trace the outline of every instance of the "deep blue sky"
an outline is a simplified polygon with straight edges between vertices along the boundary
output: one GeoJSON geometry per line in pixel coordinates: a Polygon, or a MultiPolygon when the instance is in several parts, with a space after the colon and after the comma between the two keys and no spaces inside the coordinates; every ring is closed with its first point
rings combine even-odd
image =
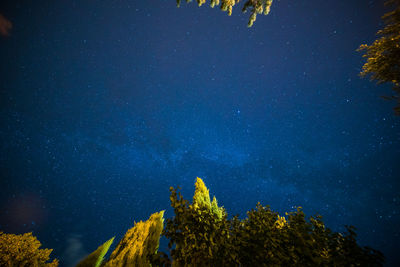
{"type": "Polygon", "coordinates": [[[0,37],[0,230],[16,233],[33,231],[45,247],[54,248],[53,255],[61,259],[62,266],[69,266],[77,259],[114,235],[121,237],[134,221],[145,220],[154,212],[166,209],[166,218],[173,215],[169,205],[169,186],[181,185],[185,198],[191,198],[196,177],[202,177],[212,193],[231,215],[238,213],[242,216],[259,201],[279,212],[292,211],[294,206],[303,206],[307,215],[321,214],[328,226],[337,232],[350,224],[357,227],[360,243],[384,251],[389,265],[400,265],[400,256],[397,252],[400,242],[400,167],[398,160],[400,149],[400,123],[391,110],[394,104],[378,97],[392,93],[389,86],[378,85],[358,76],[364,61],[357,49],[360,44],[372,42],[378,29],[382,27],[381,17],[386,11],[382,1],[341,1],[333,0],[275,1],[268,16],[259,15],[253,27],[247,28],[248,15],[240,12],[243,3],[235,8],[231,17],[217,9],[182,3],[178,10],[173,0],[117,1],[1,1],[0,13],[14,24],[8,37],[0,37]]]}

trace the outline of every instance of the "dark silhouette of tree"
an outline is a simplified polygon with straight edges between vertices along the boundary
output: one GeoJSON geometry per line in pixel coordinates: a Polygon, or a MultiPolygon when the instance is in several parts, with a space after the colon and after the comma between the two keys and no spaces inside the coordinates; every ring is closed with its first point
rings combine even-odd
{"type": "Polygon", "coordinates": [[[367,58],[367,62],[364,64],[361,76],[370,75],[371,80],[375,80],[379,83],[388,83],[392,84],[395,95],[388,97],[383,97],[386,99],[393,100],[397,100],[398,103],[394,109],[395,115],[400,115],[400,0],[390,0],[385,3],[385,5],[393,5],[395,9],[387,13],[382,17],[385,23],[384,29],[379,30],[377,35],[381,37],[377,39],[370,45],[362,44],[357,51],[363,51],[364,53],[363,57],[367,58]]]}

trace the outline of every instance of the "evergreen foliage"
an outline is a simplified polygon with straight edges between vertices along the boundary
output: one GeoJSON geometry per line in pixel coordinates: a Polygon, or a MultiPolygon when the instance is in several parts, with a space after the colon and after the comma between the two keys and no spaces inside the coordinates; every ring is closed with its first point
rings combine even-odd
{"type": "Polygon", "coordinates": [[[388,83],[393,85],[392,89],[393,89],[396,95],[389,97],[384,97],[387,99],[397,100],[398,104],[394,109],[396,115],[400,115],[400,0],[391,0],[386,2],[387,5],[394,5],[394,10],[387,13],[382,17],[386,26],[376,34],[381,37],[374,41],[372,45],[368,45],[364,44],[359,47],[358,51],[364,51],[363,57],[367,58],[367,62],[364,64],[361,76],[370,75],[371,80],[375,80],[379,83],[388,83]]]}

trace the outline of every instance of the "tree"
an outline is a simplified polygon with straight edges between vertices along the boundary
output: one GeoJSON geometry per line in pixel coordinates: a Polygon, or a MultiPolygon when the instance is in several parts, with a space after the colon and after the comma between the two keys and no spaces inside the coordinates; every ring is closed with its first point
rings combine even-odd
{"type": "Polygon", "coordinates": [[[214,196],[213,202],[211,202],[208,190],[201,179],[197,178],[192,205],[188,201],[183,199],[182,195],[173,188],[170,188],[171,194],[170,199],[175,215],[172,219],[167,219],[165,228],[163,233],[169,240],[168,248],[172,248],[171,255],[173,259],[173,266],[235,266],[230,257],[235,254],[231,253],[230,238],[230,223],[227,218],[227,215],[223,207],[218,207],[217,201],[214,196]]]}
{"type": "Polygon", "coordinates": [[[168,245],[171,250],[172,266],[382,266],[384,261],[383,253],[368,247],[362,247],[357,244],[355,228],[351,226],[347,227],[347,233],[341,234],[332,231],[324,225],[321,216],[310,217],[308,221],[300,206],[295,212],[285,213],[286,217],[272,211],[269,206],[262,206],[259,202],[256,207],[247,213],[247,218],[241,220],[236,216],[229,220],[225,209],[218,207],[215,199],[215,210],[210,200],[209,192],[201,179],[197,177],[196,188],[192,204],[185,200],[178,191],[171,187],[171,205],[174,209],[175,215],[172,219],[168,219],[163,233],[170,241],[168,245]]]}
{"type": "Polygon", "coordinates": [[[114,238],[112,238],[99,247],[80,262],[76,267],[114,267],[137,266],[152,266],[153,263],[156,266],[162,266],[163,263],[168,263],[168,259],[164,259],[165,254],[158,252],[160,236],[163,229],[164,216],[164,211],[160,211],[160,212],[152,214],[148,220],[144,222],[140,221],[128,230],[111,254],[108,259],[104,258],[113,242],[114,238]]]}
{"type": "MultiPolygon", "coordinates": [[[[248,27],[252,27],[253,24],[256,20],[257,14],[261,14],[268,15],[270,11],[270,8],[272,4],[273,0],[248,0],[244,5],[242,9],[243,13],[247,12],[249,8],[251,13],[248,23],[248,27]]],[[[227,11],[229,16],[231,16],[233,7],[241,0],[221,0],[221,4],[220,9],[223,11],[227,11]]],[[[214,8],[216,6],[220,5],[220,0],[211,0],[210,7],[214,8]]],[[[207,2],[205,0],[196,0],[199,7],[207,2]]],[[[177,7],[180,7],[181,0],[177,0],[177,7]]],[[[187,4],[193,0],[186,0],[187,4]]]]}
{"type": "Polygon", "coordinates": [[[142,266],[150,266],[150,260],[158,251],[160,235],[162,231],[164,218],[163,219],[164,211],[160,211],[160,212],[152,214],[148,220],[144,222],[141,221],[135,224],[135,226],[127,231],[123,238],[119,243],[103,266],[108,267],[142,266]]]}
{"type": "Polygon", "coordinates": [[[41,245],[40,241],[30,233],[20,234],[22,235],[8,234],[0,232],[0,266],[5,266],[9,267],[18,266],[22,267],[37,266],[55,267],[58,266],[58,260],[54,259],[52,262],[48,262],[52,249],[40,249],[41,245]]]}
{"type": "MultiPolygon", "coordinates": [[[[247,218],[241,220],[237,215],[228,220],[228,215],[224,207],[219,207],[216,198],[210,199],[209,191],[201,179],[197,178],[192,204],[187,200],[183,199],[182,194],[172,187],[170,199],[175,215],[164,223],[164,211],[152,214],[147,221],[135,223],[134,227],[128,230],[111,254],[108,259],[103,259],[115,238],[110,239],[80,262],[77,267],[95,267],[158,266],[241,266],[245,267],[249,266],[383,266],[384,258],[383,253],[368,247],[362,247],[357,244],[355,228],[347,225],[347,233],[341,234],[332,231],[324,225],[321,216],[311,217],[307,220],[300,206],[295,212],[286,213],[282,216],[271,210],[269,206],[262,206],[259,202],[255,208],[247,212],[247,218]],[[161,234],[168,238],[172,261],[166,253],[158,251],[161,234]]],[[[58,266],[58,260],[47,264],[51,250],[39,250],[40,242],[30,233],[22,235],[8,235],[0,232],[0,266],[58,266]]]]}
{"type": "Polygon", "coordinates": [[[383,97],[386,99],[397,100],[397,105],[394,109],[395,115],[400,115],[400,0],[390,0],[385,3],[385,5],[393,5],[395,9],[387,13],[381,18],[384,20],[385,25],[384,29],[378,31],[377,35],[381,37],[375,40],[372,45],[362,44],[357,51],[365,51],[363,57],[367,58],[367,62],[364,64],[361,76],[370,75],[371,80],[375,80],[379,83],[387,83],[392,84],[395,95],[388,97],[383,97]]]}

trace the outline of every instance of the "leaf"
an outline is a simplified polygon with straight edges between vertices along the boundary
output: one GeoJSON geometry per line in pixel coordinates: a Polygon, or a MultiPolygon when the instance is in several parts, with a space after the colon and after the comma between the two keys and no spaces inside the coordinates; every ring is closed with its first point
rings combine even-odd
{"type": "Polygon", "coordinates": [[[105,255],[109,249],[114,240],[115,237],[113,237],[100,246],[93,252],[81,261],[80,261],[76,267],[99,267],[101,264],[103,260],[105,255]]]}

